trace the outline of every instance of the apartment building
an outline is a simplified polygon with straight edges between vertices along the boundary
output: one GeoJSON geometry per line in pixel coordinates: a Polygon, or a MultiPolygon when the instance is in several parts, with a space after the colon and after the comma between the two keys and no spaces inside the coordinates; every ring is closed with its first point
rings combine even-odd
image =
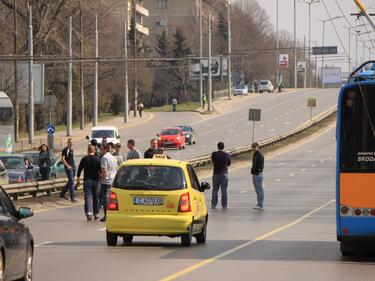
{"type": "Polygon", "coordinates": [[[167,30],[169,32],[174,32],[175,28],[180,25],[193,24],[198,24],[199,10],[199,6],[200,0],[143,0],[143,6],[149,10],[149,17],[144,19],[144,25],[148,27],[150,31],[150,33],[147,39],[145,39],[148,45],[154,46],[156,41],[156,35],[161,33],[163,30],[167,30]]]}

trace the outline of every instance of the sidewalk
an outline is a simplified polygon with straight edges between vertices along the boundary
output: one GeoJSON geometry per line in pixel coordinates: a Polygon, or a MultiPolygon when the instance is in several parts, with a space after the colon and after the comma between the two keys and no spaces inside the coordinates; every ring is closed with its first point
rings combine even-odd
{"type": "MultiPolygon", "coordinates": [[[[150,121],[153,119],[154,115],[151,113],[143,111],[143,118],[138,117],[134,117],[133,114],[129,114],[129,121],[126,125],[124,122],[124,116],[120,115],[110,119],[100,122],[98,122],[98,126],[115,126],[119,130],[124,128],[136,126],[150,121]]],[[[34,137],[34,144],[29,144],[27,138],[21,138],[17,144],[16,142],[16,150],[19,151],[34,150],[38,147],[43,143],[47,143],[47,134],[43,134],[34,137]]],[[[60,130],[55,133],[55,149],[62,149],[65,145],[68,138],[66,130],[60,130]]],[[[72,131],[72,136],[73,140],[89,135],[93,126],[88,122],[83,130],[79,128],[74,128],[72,131]]]]}

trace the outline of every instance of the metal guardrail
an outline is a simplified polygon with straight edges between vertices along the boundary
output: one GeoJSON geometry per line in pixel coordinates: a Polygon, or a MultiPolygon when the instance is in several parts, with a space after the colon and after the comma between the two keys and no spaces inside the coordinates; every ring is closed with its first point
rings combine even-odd
{"type": "MultiPolygon", "coordinates": [[[[58,191],[66,185],[68,179],[62,178],[61,179],[17,184],[8,184],[2,186],[7,193],[15,200],[19,200],[19,197],[28,196],[36,197],[43,194],[49,196],[53,193],[58,191]]],[[[337,112],[336,106],[335,107],[317,116],[311,120],[290,131],[274,137],[259,142],[260,148],[265,148],[276,144],[286,140],[295,136],[320,123],[337,112]]],[[[211,154],[188,160],[194,167],[202,167],[211,164],[211,154]]],[[[250,145],[236,148],[226,151],[234,158],[243,154],[250,153],[252,149],[250,145]]]]}

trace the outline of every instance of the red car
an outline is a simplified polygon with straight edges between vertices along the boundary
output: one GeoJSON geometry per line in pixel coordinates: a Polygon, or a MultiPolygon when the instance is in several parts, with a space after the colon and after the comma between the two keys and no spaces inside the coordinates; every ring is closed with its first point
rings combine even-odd
{"type": "Polygon", "coordinates": [[[183,131],[179,128],[175,127],[171,127],[169,128],[165,128],[161,130],[160,134],[158,134],[158,144],[160,148],[160,146],[169,147],[175,147],[180,149],[184,149],[186,144],[186,142],[185,137],[183,131]]]}

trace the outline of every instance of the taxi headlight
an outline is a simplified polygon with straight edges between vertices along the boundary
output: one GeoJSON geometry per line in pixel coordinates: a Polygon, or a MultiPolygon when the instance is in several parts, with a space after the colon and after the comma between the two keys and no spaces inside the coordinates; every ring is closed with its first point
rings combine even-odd
{"type": "Polygon", "coordinates": [[[181,137],[179,136],[178,135],[177,140],[181,140],[181,137]]]}

